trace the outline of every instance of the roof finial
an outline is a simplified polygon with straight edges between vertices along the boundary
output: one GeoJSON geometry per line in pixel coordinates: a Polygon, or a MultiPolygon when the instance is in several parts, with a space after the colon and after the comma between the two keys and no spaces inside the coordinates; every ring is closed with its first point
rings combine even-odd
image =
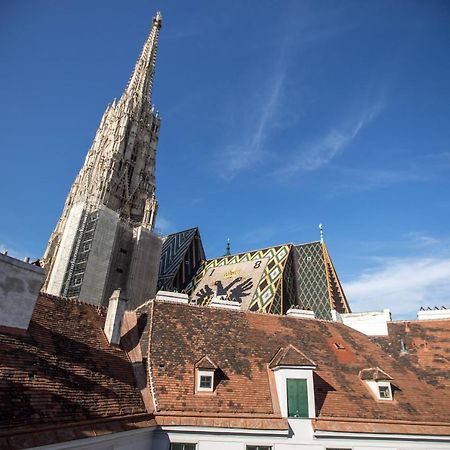
{"type": "Polygon", "coordinates": [[[323,224],[321,223],[319,224],[320,236],[320,242],[323,243],[324,243],[324,239],[323,224]]]}
{"type": "Polygon", "coordinates": [[[226,252],[225,256],[230,256],[231,254],[230,250],[231,250],[230,242],[230,238],[228,238],[227,241],[226,248],[226,252]]]}

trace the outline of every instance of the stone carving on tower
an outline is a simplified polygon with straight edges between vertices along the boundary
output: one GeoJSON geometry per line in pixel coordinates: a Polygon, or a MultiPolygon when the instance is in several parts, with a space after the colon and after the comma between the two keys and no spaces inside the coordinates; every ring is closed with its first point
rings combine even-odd
{"type": "Polygon", "coordinates": [[[131,306],[138,304],[155,293],[161,245],[161,239],[153,233],[154,224],[158,205],[155,193],[155,160],[160,124],[160,118],[152,103],[151,96],[154,77],[159,31],[163,22],[159,11],[153,19],[152,27],[128,84],[120,99],[107,107],[85,161],[68,194],[62,215],[50,238],[43,262],[48,275],[43,289],[52,294],[76,298],[104,305],[115,288],[125,290],[131,306]]]}

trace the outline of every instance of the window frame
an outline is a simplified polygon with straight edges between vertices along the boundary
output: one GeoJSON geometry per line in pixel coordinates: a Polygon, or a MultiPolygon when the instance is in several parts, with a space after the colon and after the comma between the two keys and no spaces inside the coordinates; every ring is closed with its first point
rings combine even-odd
{"type": "Polygon", "coordinates": [[[386,381],[384,382],[380,381],[378,382],[377,383],[377,389],[378,399],[382,401],[389,401],[393,400],[392,390],[391,383],[386,381]],[[381,388],[387,388],[387,390],[388,396],[385,397],[381,395],[381,388]]]}
{"type": "Polygon", "coordinates": [[[181,450],[186,450],[185,446],[194,446],[193,449],[193,450],[197,450],[198,446],[198,443],[196,442],[170,442],[170,450],[176,450],[172,447],[175,445],[179,446],[179,445],[183,446],[181,450]]]}
{"type": "Polygon", "coordinates": [[[202,393],[210,393],[214,391],[214,370],[198,369],[197,368],[196,379],[196,391],[202,393]],[[201,381],[202,377],[207,377],[211,379],[211,386],[209,387],[202,387],[201,385],[201,381]]]}
{"type": "Polygon", "coordinates": [[[273,450],[273,446],[272,445],[262,444],[246,444],[246,445],[245,449],[248,450],[273,450]]]}

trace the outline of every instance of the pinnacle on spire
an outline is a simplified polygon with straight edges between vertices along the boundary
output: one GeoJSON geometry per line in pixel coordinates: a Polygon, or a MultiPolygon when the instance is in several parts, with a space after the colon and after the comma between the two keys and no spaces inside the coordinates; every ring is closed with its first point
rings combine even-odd
{"type": "Polygon", "coordinates": [[[231,254],[231,249],[230,240],[228,237],[226,247],[226,252],[225,256],[230,256],[231,254]]]}
{"type": "Polygon", "coordinates": [[[323,224],[321,223],[319,224],[320,238],[320,242],[323,243],[324,243],[324,237],[323,224]]]}
{"type": "Polygon", "coordinates": [[[148,37],[145,43],[140,56],[136,63],[135,68],[122,98],[127,97],[134,98],[139,104],[147,99],[150,103],[155,69],[159,31],[162,25],[162,14],[158,11],[153,18],[152,27],[148,37]]]}

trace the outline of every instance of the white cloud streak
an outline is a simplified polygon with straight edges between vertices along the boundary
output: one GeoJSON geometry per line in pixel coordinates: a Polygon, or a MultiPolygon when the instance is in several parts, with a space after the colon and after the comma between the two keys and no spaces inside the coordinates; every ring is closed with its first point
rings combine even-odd
{"type": "Polygon", "coordinates": [[[272,128],[270,124],[278,111],[286,69],[284,65],[280,64],[271,87],[266,96],[259,105],[255,105],[254,109],[260,112],[253,128],[247,133],[241,143],[233,144],[226,146],[222,153],[220,160],[221,167],[223,171],[222,176],[227,179],[231,179],[239,172],[249,168],[257,164],[264,158],[266,154],[263,148],[269,133],[272,128]]]}
{"type": "Polygon", "coordinates": [[[353,311],[372,311],[387,308],[391,309],[395,318],[413,318],[421,306],[450,305],[450,258],[444,257],[442,258],[392,258],[380,260],[380,265],[367,271],[353,280],[344,283],[344,288],[353,311]]]}
{"type": "Polygon", "coordinates": [[[174,224],[171,221],[160,214],[158,214],[156,218],[155,226],[155,230],[159,233],[163,234],[167,234],[171,232],[174,228],[174,224]]]}
{"type": "Polygon", "coordinates": [[[355,118],[348,120],[343,124],[338,127],[332,129],[324,136],[309,145],[302,145],[289,160],[289,164],[278,170],[278,175],[290,175],[302,171],[315,171],[330,163],[336,156],[345,150],[358,135],[362,129],[372,122],[380,113],[384,105],[378,102],[366,108],[355,118]]]}

